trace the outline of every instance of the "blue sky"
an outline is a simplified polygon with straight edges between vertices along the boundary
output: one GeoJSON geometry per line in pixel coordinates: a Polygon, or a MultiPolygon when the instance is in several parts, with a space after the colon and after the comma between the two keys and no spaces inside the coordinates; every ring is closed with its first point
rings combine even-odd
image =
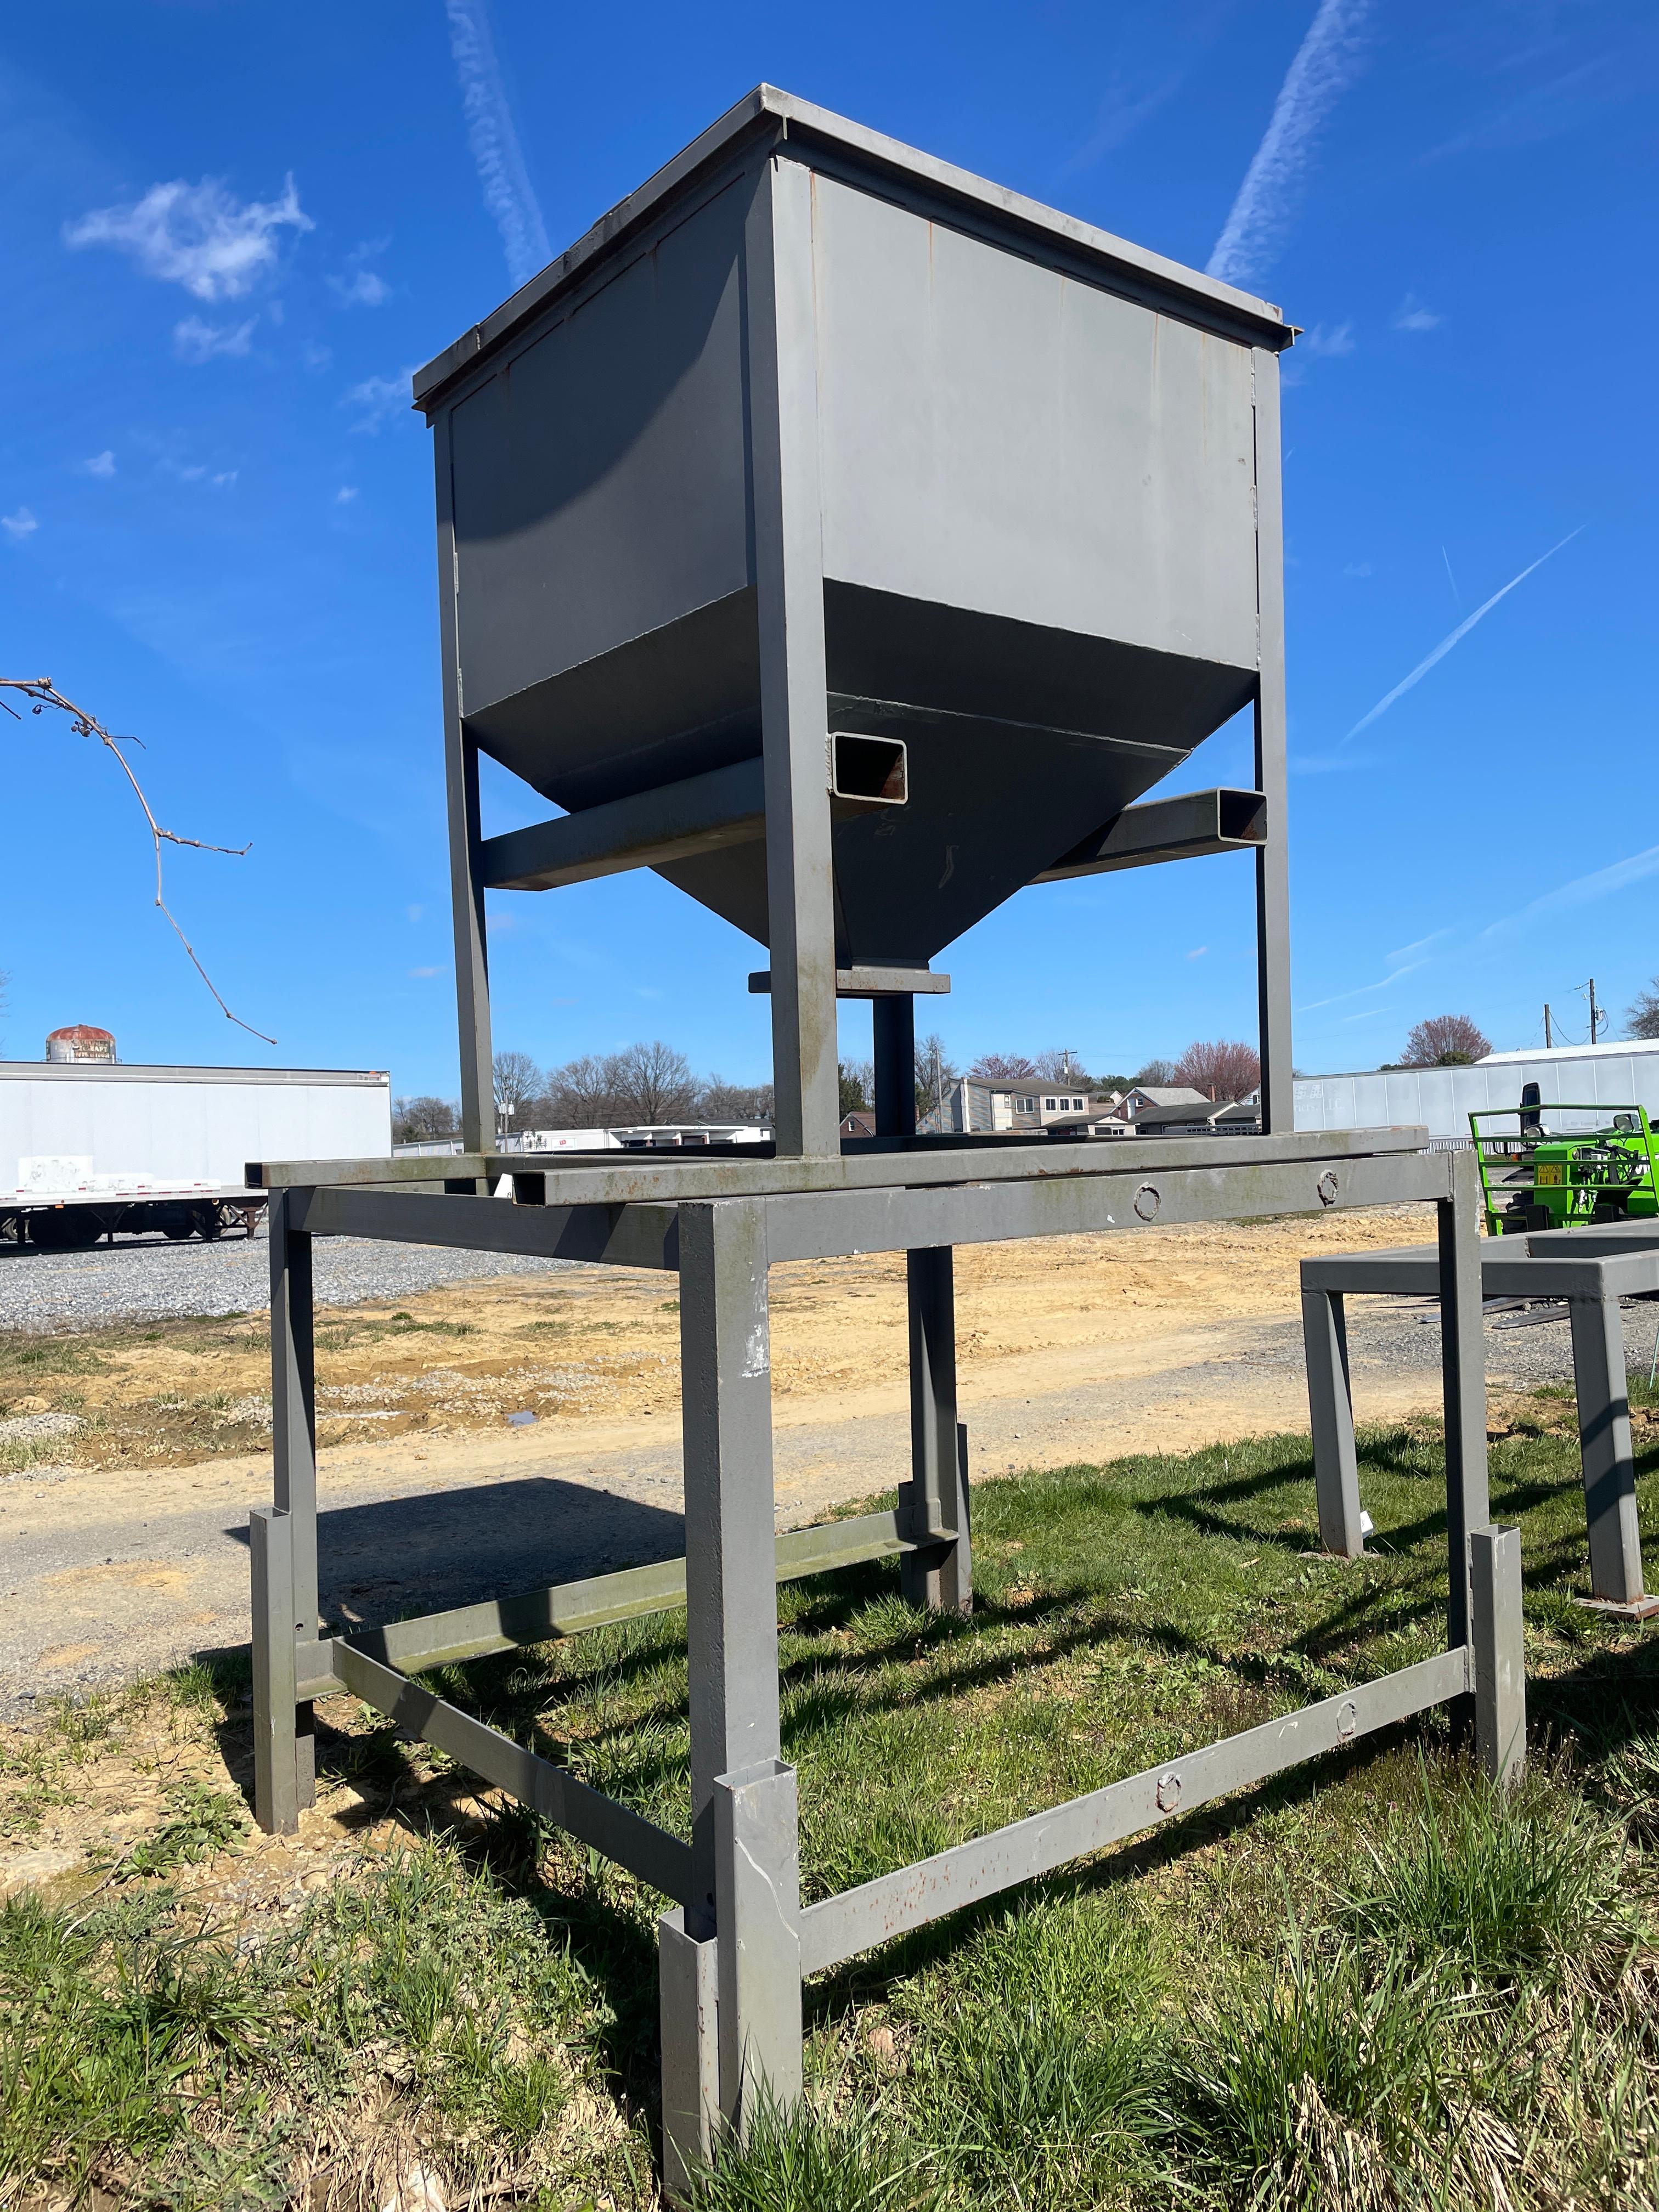
{"type": "MultiPolygon", "coordinates": [[[[154,907],[148,835],[112,763],[59,720],[0,720],[7,830],[0,892],[6,1048],[30,1058],[60,1022],[106,1024],[130,1060],[389,1066],[398,1091],[454,1087],[428,433],[407,408],[407,374],[501,300],[545,241],[556,252],[753,83],[765,78],[1188,263],[1219,264],[1307,329],[1286,366],[1285,423],[1296,1059],[1310,1071],[1376,1065],[1424,1013],[1469,1011],[1502,1047],[1540,1037],[1543,1000],[1579,1039],[1587,975],[1616,1012],[1659,966],[1659,821],[1648,670],[1654,632],[1652,143],[1659,16],[1647,0],[1210,0],[580,9],[501,0],[376,0],[272,10],[245,0],[71,0],[11,15],[0,43],[9,404],[0,430],[0,674],[44,675],[148,749],[135,759],[163,822],[249,855],[174,854],[168,896],[227,1001],[276,1045],[227,1025],[154,907]],[[1445,639],[1519,576],[1457,642],[1373,716],[1445,639]]],[[[1250,866],[1229,858],[1026,892],[951,948],[940,1027],[957,1054],[1070,1045],[1100,1068],[1253,1029],[1250,866]]],[[[763,1007],[744,993],[753,947],[654,878],[636,876],[497,904],[497,1039],[549,1061],[659,1034],[732,1078],[769,1072],[763,1007]]],[[[1224,732],[1189,763],[1182,784],[1249,781],[1248,747],[1224,732]]],[[[488,791],[493,827],[535,814],[502,776],[488,791]]],[[[867,1049],[867,1017],[848,1011],[846,1048],[867,1049]]]]}

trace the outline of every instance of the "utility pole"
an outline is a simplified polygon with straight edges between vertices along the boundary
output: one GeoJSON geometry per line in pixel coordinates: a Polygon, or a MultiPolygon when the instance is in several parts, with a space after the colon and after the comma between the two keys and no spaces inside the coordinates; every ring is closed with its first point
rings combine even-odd
{"type": "Polygon", "coordinates": [[[1545,1002],[1543,1009],[1545,1039],[1547,1051],[1553,1048],[1551,1008],[1548,1002],[1545,1002]]]}
{"type": "Polygon", "coordinates": [[[1599,1007],[1596,999],[1595,980],[1593,975],[1583,988],[1588,991],[1589,1012],[1589,1042],[1593,1046],[1598,1040],[1599,1028],[1604,1018],[1605,1010],[1599,1007]]]}

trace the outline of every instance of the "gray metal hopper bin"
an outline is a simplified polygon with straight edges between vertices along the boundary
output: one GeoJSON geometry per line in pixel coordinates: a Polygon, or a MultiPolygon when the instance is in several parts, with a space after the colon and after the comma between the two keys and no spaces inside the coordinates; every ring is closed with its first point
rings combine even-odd
{"type": "Polygon", "coordinates": [[[884,999],[890,1046],[908,1025],[910,994],[942,987],[929,963],[970,925],[1033,880],[1243,846],[1256,848],[1267,1126],[1289,1128],[1277,354],[1293,334],[1274,308],[766,87],[759,88],[415,380],[435,434],[467,1147],[491,1142],[483,888],[540,888],[647,865],[770,949],[779,1152],[820,1156],[836,1151],[836,996],[884,999]],[[1257,788],[1136,805],[1212,731],[1255,703],[1257,788]],[[567,814],[505,836],[481,837],[474,749],[482,749],[567,814]]]}

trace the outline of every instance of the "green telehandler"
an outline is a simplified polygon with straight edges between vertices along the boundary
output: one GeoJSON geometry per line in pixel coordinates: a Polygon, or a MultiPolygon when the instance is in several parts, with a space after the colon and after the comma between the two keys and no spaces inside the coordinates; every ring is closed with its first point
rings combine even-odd
{"type": "Polygon", "coordinates": [[[1557,1104],[1547,1109],[1552,1116],[1588,1115],[1593,1126],[1570,1132],[1547,1128],[1535,1085],[1528,1084],[1518,1108],[1472,1112],[1468,1118],[1482,1183],[1487,1233],[1494,1237],[1659,1215],[1659,1162],[1656,1161],[1655,1136],[1644,1108],[1557,1104]],[[1496,1131],[1484,1125],[1513,1124],[1496,1131]]]}

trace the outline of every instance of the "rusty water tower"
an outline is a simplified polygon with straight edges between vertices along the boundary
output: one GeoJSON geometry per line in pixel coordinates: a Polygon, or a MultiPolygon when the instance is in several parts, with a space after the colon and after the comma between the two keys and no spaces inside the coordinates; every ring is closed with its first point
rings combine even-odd
{"type": "Polygon", "coordinates": [[[115,1037],[106,1030],[92,1025],[78,1024],[59,1028],[50,1033],[46,1044],[46,1060],[50,1063],[94,1061],[113,1064],[118,1059],[115,1037]]]}

